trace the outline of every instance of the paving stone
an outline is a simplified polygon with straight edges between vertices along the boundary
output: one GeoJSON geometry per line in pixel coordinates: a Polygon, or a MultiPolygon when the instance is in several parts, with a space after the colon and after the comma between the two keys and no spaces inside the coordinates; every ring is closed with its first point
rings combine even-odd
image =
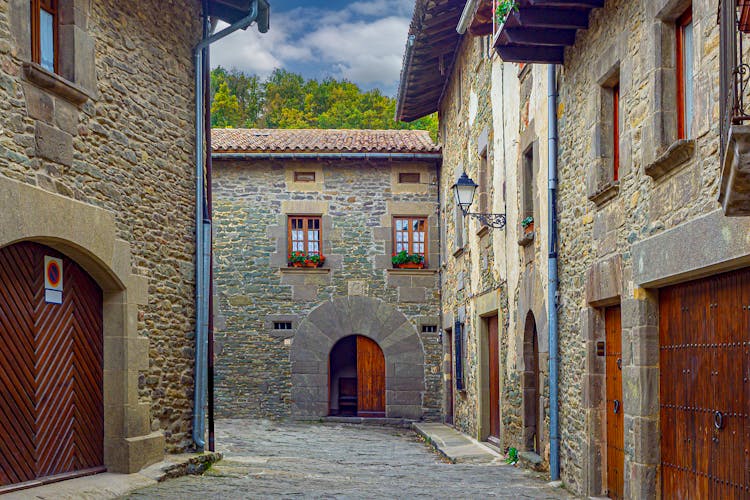
{"type": "Polygon", "coordinates": [[[294,424],[255,420],[222,420],[217,423],[217,446],[224,451],[225,460],[213,466],[204,476],[180,478],[133,492],[128,498],[164,499],[169,498],[292,498],[515,498],[557,499],[572,498],[565,490],[549,488],[541,475],[514,466],[478,464],[448,464],[429,447],[422,443],[413,431],[399,427],[372,426],[333,423],[319,424],[294,424]]]}

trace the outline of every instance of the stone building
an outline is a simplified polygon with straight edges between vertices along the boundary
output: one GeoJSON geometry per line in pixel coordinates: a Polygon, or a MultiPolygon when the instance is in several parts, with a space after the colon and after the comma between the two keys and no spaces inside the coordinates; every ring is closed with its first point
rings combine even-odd
{"type": "MultiPolygon", "coordinates": [[[[0,341],[0,414],[5,415],[0,462],[0,493],[30,481],[106,470],[131,473],[162,458],[165,451],[186,451],[192,444],[194,340],[195,174],[195,74],[192,51],[202,37],[202,9],[200,0],[120,2],[112,0],[0,0],[0,341]]],[[[209,12],[232,22],[227,13],[242,14],[241,8],[231,9],[212,0],[209,12]]]]}
{"type": "Polygon", "coordinates": [[[561,461],[564,481],[581,494],[636,498],[742,498],[750,494],[748,470],[748,325],[750,220],[726,217],[719,202],[720,194],[729,213],[742,205],[742,155],[737,148],[743,130],[723,128],[726,110],[718,96],[728,95],[728,87],[720,85],[720,61],[737,35],[734,4],[721,2],[729,16],[718,25],[716,1],[615,0],[583,8],[580,2],[560,2],[539,12],[526,1],[504,26],[496,44],[499,55],[506,61],[558,64],[559,172],[559,296],[561,461]],[[722,177],[722,145],[728,145],[729,161],[722,177]],[[572,26],[581,29],[570,37],[572,26]]]}
{"type": "MultiPolygon", "coordinates": [[[[443,329],[465,328],[465,394],[456,395],[456,426],[482,440],[488,436],[482,391],[500,384],[501,445],[534,450],[547,460],[548,446],[547,318],[548,180],[543,167],[550,156],[545,141],[552,119],[558,123],[558,227],[559,283],[556,310],[558,320],[560,459],[563,480],[571,490],[583,495],[643,498],[688,496],[742,498],[749,494],[748,378],[750,222],[740,216],[749,214],[746,138],[745,88],[735,85],[736,70],[747,58],[750,8],[732,1],[720,2],[718,25],[716,2],[676,0],[541,1],[521,0],[505,22],[492,26],[486,2],[446,2],[416,2],[399,95],[399,118],[409,120],[439,109],[444,157],[440,192],[447,246],[461,234],[469,241],[459,252],[443,252],[443,329]],[[484,258],[481,228],[474,220],[458,231],[449,189],[463,170],[479,183],[479,199],[472,210],[506,213],[508,225],[504,232],[491,231],[493,260],[484,258]],[[491,262],[497,285],[493,285],[500,319],[500,380],[482,381],[487,355],[483,351],[483,272],[491,262]],[[492,163],[489,205],[482,205],[482,137],[486,126],[492,163]],[[480,38],[490,33],[496,57],[488,74],[480,38]],[[534,217],[534,236],[525,236],[518,226],[528,213],[534,217]],[[547,88],[547,64],[556,64],[556,89],[547,88]],[[546,111],[550,91],[559,95],[554,117],[546,111]],[[537,345],[529,341],[529,311],[537,327],[537,345]],[[530,424],[537,425],[538,442],[530,442],[530,424]],[[482,116],[490,105],[492,121],[482,116]]],[[[445,366],[448,380],[455,372],[455,364],[445,366]]]]}
{"type": "Polygon", "coordinates": [[[542,68],[505,63],[496,56],[491,45],[495,29],[491,2],[471,1],[417,2],[399,96],[399,119],[410,120],[438,110],[444,158],[441,179],[441,215],[445,223],[441,280],[443,292],[443,326],[447,337],[456,340],[456,331],[461,330],[461,345],[446,344],[446,420],[480,440],[488,441],[501,449],[515,447],[537,467],[545,467],[548,454],[546,409],[547,337],[546,185],[546,103],[542,68]],[[505,214],[507,222],[505,228],[492,228],[476,218],[464,216],[455,201],[451,187],[464,171],[479,184],[472,212],[505,214]],[[442,93],[425,92],[425,88],[446,88],[442,93]],[[435,40],[441,40],[439,50],[435,50],[435,40]],[[532,220],[527,229],[521,225],[532,220]]]}
{"type": "Polygon", "coordinates": [[[441,153],[424,131],[252,130],[213,130],[216,295],[217,315],[216,407],[219,416],[317,419],[333,415],[439,420],[442,402],[437,269],[439,264],[438,169],[441,153]],[[392,254],[401,250],[424,256],[424,269],[394,269],[392,254]],[[293,253],[304,252],[308,260],[324,259],[318,267],[293,267],[293,253]]]}

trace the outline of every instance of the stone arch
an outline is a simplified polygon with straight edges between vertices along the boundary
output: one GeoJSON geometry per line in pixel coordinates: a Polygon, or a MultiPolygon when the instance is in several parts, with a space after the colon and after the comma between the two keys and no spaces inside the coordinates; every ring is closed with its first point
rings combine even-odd
{"type": "Polygon", "coordinates": [[[393,306],[376,298],[353,296],[325,302],[312,311],[300,324],[295,333],[290,354],[292,389],[292,416],[296,418],[322,417],[328,414],[329,353],[335,344],[342,338],[354,335],[362,335],[375,341],[384,352],[386,367],[386,417],[418,419],[422,417],[422,399],[425,388],[424,357],[423,347],[416,329],[404,314],[393,306]]]}
{"type": "Polygon", "coordinates": [[[163,432],[151,432],[150,405],[138,403],[138,373],[149,368],[149,340],[137,335],[138,306],[147,304],[148,298],[148,282],[146,278],[131,273],[131,251],[129,243],[117,238],[114,217],[109,211],[42,190],[33,186],[0,177],[0,211],[4,220],[0,226],[0,248],[23,241],[40,243],[59,251],[75,261],[97,282],[103,293],[104,399],[104,462],[110,472],[133,473],[163,458],[165,443],[163,432]]]}
{"type": "Polygon", "coordinates": [[[542,427],[540,420],[540,402],[542,389],[540,382],[540,367],[538,333],[535,318],[533,312],[529,311],[524,324],[523,359],[524,366],[522,377],[523,405],[523,445],[525,450],[534,452],[541,455],[542,427]]]}

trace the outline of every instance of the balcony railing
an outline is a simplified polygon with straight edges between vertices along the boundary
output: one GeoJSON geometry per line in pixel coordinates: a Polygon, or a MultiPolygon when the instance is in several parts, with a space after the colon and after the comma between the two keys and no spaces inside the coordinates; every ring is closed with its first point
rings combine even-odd
{"type": "Polygon", "coordinates": [[[747,35],[750,31],[750,0],[719,0],[718,20],[720,27],[720,111],[721,115],[720,130],[721,158],[723,163],[719,199],[723,206],[726,215],[750,215],[750,40],[747,35]]]}

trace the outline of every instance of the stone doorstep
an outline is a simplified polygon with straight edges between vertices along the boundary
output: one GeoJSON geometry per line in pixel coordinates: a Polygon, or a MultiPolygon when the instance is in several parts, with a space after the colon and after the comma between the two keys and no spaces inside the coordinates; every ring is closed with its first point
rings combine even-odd
{"type": "Polygon", "coordinates": [[[127,474],[105,473],[68,480],[19,491],[4,495],[3,500],[74,499],[85,498],[89,500],[108,499],[115,498],[129,494],[135,490],[143,488],[171,479],[187,475],[199,475],[206,471],[213,463],[217,462],[223,458],[222,453],[214,452],[208,452],[201,454],[190,454],[166,455],[164,460],[133,474],[127,474]]]}
{"type": "Polygon", "coordinates": [[[427,443],[431,446],[441,455],[452,463],[463,463],[497,465],[505,465],[503,456],[476,440],[447,425],[436,423],[415,422],[412,427],[414,431],[425,439],[427,443]]]}

